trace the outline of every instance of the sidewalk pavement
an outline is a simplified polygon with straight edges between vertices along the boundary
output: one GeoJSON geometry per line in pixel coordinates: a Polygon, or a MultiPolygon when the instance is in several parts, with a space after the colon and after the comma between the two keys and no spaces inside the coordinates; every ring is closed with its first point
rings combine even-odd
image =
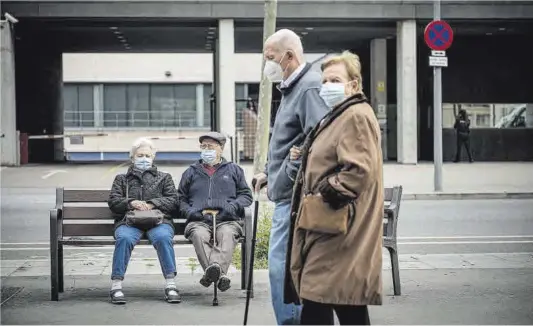
{"type": "MultiPolygon", "coordinates": [[[[124,306],[113,306],[108,301],[109,276],[65,276],[65,293],[61,294],[59,302],[50,302],[48,277],[8,277],[2,279],[2,292],[13,297],[2,296],[1,318],[3,324],[93,324],[142,325],[195,324],[228,324],[237,325],[242,322],[245,308],[245,293],[236,286],[225,293],[219,293],[219,307],[212,307],[212,288],[206,289],[197,284],[198,276],[178,275],[178,284],[184,301],[177,305],[171,305],[163,301],[163,280],[153,276],[129,275],[124,282],[124,290],[129,302],[124,306]]],[[[421,325],[472,324],[533,324],[532,292],[533,276],[530,269],[468,269],[401,270],[402,296],[392,296],[391,276],[384,273],[383,283],[384,305],[370,307],[371,322],[375,325],[400,325],[417,324],[421,325]]],[[[275,325],[270,299],[267,272],[259,271],[254,274],[255,295],[250,304],[249,325],[275,325]]]]}
{"type": "MultiPolygon", "coordinates": [[[[452,269],[533,269],[533,253],[482,253],[460,254],[399,254],[400,269],[419,270],[452,269]]],[[[77,276],[81,275],[98,276],[111,276],[111,255],[107,258],[101,258],[84,255],[84,258],[64,258],[64,269],[65,275],[77,276]]],[[[46,276],[50,274],[50,259],[31,259],[29,260],[0,260],[1,277],[31,277],[46,276]]],[[[160,265],[154,254],[150,257],[142,258],[132,258],[128,266],[127,275],[161,275],[160,265]]],[[[177,274],[195,276],[199,279],[203,273],[196,258],[177,257],[177,274]]],[[[237,287],[240,281],[240,272],[232,264],[228,271],[237,287]]],[[[387,271],[391,269],[389,254],[384,250],[383,255],[383,269],[387,271]]],[[[388,278],[391,272],[383,272],[388,278]]]]}

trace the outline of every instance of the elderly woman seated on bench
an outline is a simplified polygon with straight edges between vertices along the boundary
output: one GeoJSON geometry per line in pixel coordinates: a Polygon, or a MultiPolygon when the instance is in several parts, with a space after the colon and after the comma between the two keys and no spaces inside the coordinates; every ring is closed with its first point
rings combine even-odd
{"type": "Polygon", "coordinates": [[[174,183],[170,174],[159,171],[153,163],[155,152],[153,144],[147,139],[139,139],[133,144],[130,154],[131,164],[126,173],[117,175],[112,186],[108,202],[110,209],[116,215],[114,236],[116,241],[112,264],[112,284],[110,294],[112,304],[125,304],[126,300],[122,288],[122,282],[134,247],[145,234],[157,252],[163,275],[166,281],[164,293],[166,301],[170,303],[179,303],[181,299],[175,283],[176,271],[176,263],[173,245],[174,231],[172,216],[177,213],[178,199],[174,183]],[[138,222],[145,216],[144,224],[138,222]],[[132,217],[140,217],[137,221],[132,217]],[[163,221],[158,223],[158,218],[163,221]],[[152,225],[150,221],[155,221],[152,225]]]}
{"type": "Polygon", "coordinates": [[[234,250],[243,232],[240,222],[244,216],[244,209],[252,204],[252,193],[246,181],[243,169],[233,162],[227,162],[222,156],[222,152],[227,139],[221,133],[211,132],[200,137],[201,159],[191,166],[183,173],[178,190],[182,215],[187,218],[187,224],[185,230],[185,237],[193,243],[200,264],[205,272],[199,283],[208,288],[213,282],[221,292],[230,289],[230,280],[227,275],[234,250]]]}

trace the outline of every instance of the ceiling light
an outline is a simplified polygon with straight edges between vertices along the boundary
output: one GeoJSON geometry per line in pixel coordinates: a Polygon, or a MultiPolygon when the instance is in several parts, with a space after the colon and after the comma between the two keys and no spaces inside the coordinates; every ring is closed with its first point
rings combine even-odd
{"type": "Polygon", "coordinates": [[[215,32],[213,30],[209,30],[208,33],[208,35],[214,35],[215,32]]]}
{"type": "Polygon", "coordinates": [[[126,43],[126,40],[123,38],[119,40],[122,41],[120,42],[126,43]]]}
{"type": "Polygon", "coordinates": [[[207,37],[206,36],[207,40],[211,40],[215,38],[214,37],[213,35],[209,35],[207,37]]]}
{"type": "Polygon", "coordinates": [[[504,27],[500,27],[499,29],[500,31],[504,31],[507,29],[504,27]]]}
{"type": "Polygon", "coordinates": [[[315,28],[311,27],[306,27],[305,29],[309,31],[313,30],[315,28]]]}
{"type": "Polygon", "coordinates": [[[118,40],[119,39],[123,39],[125,37],[122,35],[117,35],[118,40]]]}
{"type": "Polygon", "coordinates": [[[111,27],[108,27],[112,30],[116,30],[119,28],[117,27],[113,27],[115,26],[111,27]]]}
{"type": "Polygon", "coordinates": [[[216,27],[209,27],[209,30],[214,30],[212,31],[216,30],[216,27]]]}
{"type": "Polygon", "coordinates": [[[114,30],[114,33],[118,35],[122,34],[122,32],[118,30],[114,30]]]}
{"type": "Polygon", "coordinates": [[[493,33],[489,32],[485,34],[488,36],[493,35],[493,33]]]}
{"type": "Polygon", "coordinates": [[[301,35],[306,35],[309,33],[307,32],[301,32],[301,35]]]}

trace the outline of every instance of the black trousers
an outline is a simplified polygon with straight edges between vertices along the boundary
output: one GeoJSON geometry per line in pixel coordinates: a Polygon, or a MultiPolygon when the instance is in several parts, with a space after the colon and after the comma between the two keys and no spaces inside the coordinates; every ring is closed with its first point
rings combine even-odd
{"type": "Polygon", "coordinates": [[[471,160],[472,162],[472,156],[470,146],[470,140],[469,136],[467,136],[457,135],[456,140],[456,155],[455,160],[456,162],[460,161],[462,149],[463,145],[464,146],[468,156],[470,162],[471,160]]]}
{"type": "Polygon", "coordinates": [[[334,320],[333,311],[335,311],[341,325],[370,325],[369,315],[367,306],[335,305],[319,303],[303,299],[303,306],[301,314],[301,325],[334,325],[334,320]]]}

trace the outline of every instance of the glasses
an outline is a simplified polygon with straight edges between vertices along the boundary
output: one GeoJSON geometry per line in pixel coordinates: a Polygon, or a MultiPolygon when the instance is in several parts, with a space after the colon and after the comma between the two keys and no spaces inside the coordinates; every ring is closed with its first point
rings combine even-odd
{"type": "Polygon", "coordinates": [[[218,147],[218,145],[210,144],[202,144],[201,146],[200,144],[200,149],[204,150],[207,149],[211,150],[219,148],[218,147]]]}

